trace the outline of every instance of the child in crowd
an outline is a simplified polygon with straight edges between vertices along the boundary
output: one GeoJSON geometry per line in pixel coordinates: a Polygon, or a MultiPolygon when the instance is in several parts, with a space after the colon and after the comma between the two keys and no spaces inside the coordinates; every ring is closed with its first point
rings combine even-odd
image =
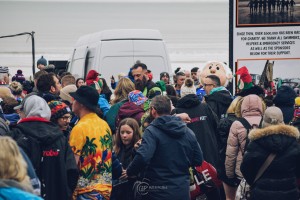
{"type": "MultiPolygon", "coordinates": [[[[132,118],[127,118],[122,120],[119,124],[116,136],[116,141],[114,146],[114,150],[119,160],[122,164],[124,171],[127,168],[133,159],[134,155],[134,145],[141,139],[141,135],[139,130],[139,126],[136,120],[132,118]]],[[[137,180],[133,178],[128,178],[128,180],[123,180],[125,179],[121,176],[119,180],[119,183],[114,187],[113,188],[112,196],[111,200],[116,199],[130,200],[134,199],[133,197],[133,193],[132,189],[135,181],[137,180]]]]}

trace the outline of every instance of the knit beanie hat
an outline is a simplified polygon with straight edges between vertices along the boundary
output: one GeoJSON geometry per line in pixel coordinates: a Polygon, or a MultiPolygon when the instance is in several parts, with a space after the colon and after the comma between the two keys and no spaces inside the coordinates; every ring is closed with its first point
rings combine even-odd
{"type": "Polygon", "coordinates": [[[239,89],[244,90],[248,89],[252,87],[253,87],[252,78],[247,68],[247,67],[244,66],[242,67],[241,68],[237,70],[236,75],[240,75],[240,80],[239,78],[238,85],[239,89]]]}
{"type": "Polygon", "coordinates": [[[9,86],[10,89],[14,95],[16,95],[21,94],[23,90],[23,86],[21,85],[22,84],[16,81],[13,81],[9,86]]]}
{"type": "Polygon", "coordinates": [[[138,90],[133,90],[135,91],[130,92],[128,95],[129,102],[132,102],[137,105],[141,105],[144,104],[147,99],[148,98],[144,96],[142,92],[138,90]]]}
{"type": "Polygon", "coordinates": [[[48,103],[49,106],[51,110],[51,121],[55,121],[60,118],[64,115],[68,113],[71,113],[71,109],[64,103],[60,101],[52,101],[48,103]]]}
{"type": "Polygon", "coordinates": [[[196,87],[194,85],[194,81],[190,78],[186,78],[184,83],[181,87],[181,92],[180,90],[181,98],[189,94],[196,94],[196,87]]]}
{"type": "Polygon", "coordinates": [[[283,115],[282,111],[277,107],[276,106],[272,106],[268,108],[265,111],[262,124],[262,127],[267,127],[273,125],[284,124],[283,115]]]}
{"type": "Polygon", "coordinates": [[[61,89],[60,91],[60,95],[59,95],[61,99],[70,102],[68,103],[72,103],[72,97],[70,95],[71,92],[76,92],[77,88],[76,85],[71,84],[73,85],[68,85],[61,89]]]}
{"type": "Polygon", "coordinates": [[[169,73],[165,72],[161,72],[163,73],[160,73],[160,81],[163,76],[168,76],[166,77],[170,78],[169,73]]]}
{"type": "Polygon", "coordinates": [[[37,61],[37,66],[40,64],[46,66],[47,66],[47,61],[43,56],[38,60],[37,61]]]}
{"type": "Polygon", "coordinates": [[[8,67],[2,66],[0,66],[0,73],[9,73],[9,71],[8,67]]]}
{"type": "Polygon", "coordinates": [[[23,73],[22,70],[18,69],[20,70],[17,70],[17,74],[22,74],[23,73]]]}

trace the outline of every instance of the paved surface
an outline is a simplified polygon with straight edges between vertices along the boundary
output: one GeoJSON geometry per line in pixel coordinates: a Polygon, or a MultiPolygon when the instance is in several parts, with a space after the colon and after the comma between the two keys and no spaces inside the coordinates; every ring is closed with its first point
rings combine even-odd
{"type": "Polygon", "coordinates": [[[248,5],[249,1],[239,1],[238,6],[238,24],[242,25],[247,24],[267,24],[271,23],[272,25],[274,22],[274,25],[279,23],[280,25],[283,23],[296,23],[300,24],[300,0],[295,0],[296,5],[294,6],[294,10],[293,12],[289,9],[288,13],[285,6],[284,12],[282,12],[275,7],[275,11],[271,10],[273,11],[270,14],[268,11],[268,7],[266,13],[264,13],[262,8],[262,10],[260,14],[257,8],[257,13],[250,14],[250,8],[248,5]]]}

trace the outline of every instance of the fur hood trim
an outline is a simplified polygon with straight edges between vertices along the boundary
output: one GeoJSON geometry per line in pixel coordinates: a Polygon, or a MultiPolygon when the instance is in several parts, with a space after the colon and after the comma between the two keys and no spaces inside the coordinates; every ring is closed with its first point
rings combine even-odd
{"type": "Polygon", "coordinates": [[[251,141],[259,139],[267,136],[274,135],[280,135],[278,134],[286,135],[291,137],[295,137],[297,139],[299,138],[300,134],[298,129],[292,126],[281,124],[279,125],[274,125],[270,126],[260,129],[254,129],[250,131],[249,136],[248,136],[251,141]]]}

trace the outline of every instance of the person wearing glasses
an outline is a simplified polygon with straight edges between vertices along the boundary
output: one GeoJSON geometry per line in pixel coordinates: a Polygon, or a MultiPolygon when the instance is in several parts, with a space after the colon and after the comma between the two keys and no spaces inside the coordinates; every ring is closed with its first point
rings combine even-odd
{"type": "Polygon", "coordinates": [[[217,115],[219,119],[225,117],[226,112],[233,99],[229,91],[223,86],[221,86],[220,78],[218,76],[214,75],[209,75],[204,79],[203,84],[203,86],[206,93],[206,97],[205,95],[204,98],[205,102],[209,105],[210,109],[217,115]]]}
{"type": "Polygon", "coordinates": [[[52,101],[48,103],[48,104],[51,110],[51,122],[52,122],[58,125],[60,129],[68,139],[71,131],[71,127],[69,125],[72,118],[71,111],[71,109],[64,103],[60,101],[52,101]]]}

